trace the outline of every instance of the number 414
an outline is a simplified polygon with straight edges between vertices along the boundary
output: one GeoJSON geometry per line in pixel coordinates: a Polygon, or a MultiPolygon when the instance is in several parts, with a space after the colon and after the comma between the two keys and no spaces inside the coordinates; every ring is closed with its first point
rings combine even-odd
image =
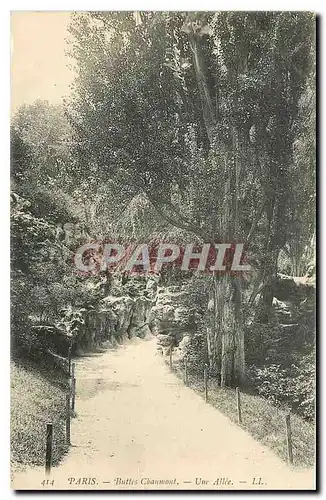
{"type": "Polygon", "coordinates": [[[41,483],[42,486],[53,486],[54,484],[54,480],[46,479],[44,479],[41,483]]]}

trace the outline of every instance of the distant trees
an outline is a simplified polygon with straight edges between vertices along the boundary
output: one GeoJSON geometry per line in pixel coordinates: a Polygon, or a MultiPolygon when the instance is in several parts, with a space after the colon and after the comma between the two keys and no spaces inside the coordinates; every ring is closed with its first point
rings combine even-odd
{"type": "Polygon", "coordinates": [[[78,243],[78,237],[69,242],[64,238],[57,238],[58,228],[70,224],[82,223],[80,208],[71,196],[73,179],[70,171],[69,134],[69,124],[64,115],[62,108],[50,105],[46,102],[37,101],[33,104],[21,107],[13,117],[11,129],[11,270],[11,306],[13,355],[24,355],[37,352],[40,346],[32,328],[37,324],[49,325],[59,320],[61,308],[70,303],[76,304],[83,302],[85,295],[82,284],[78,280],[70,263],[73,245],[78,243]]]}
{"type": "Polygon", "coordinates": [[[316,80],[315,65],[312,65],[305,89],[300,99],[298,116],[295,123],[296,136],[294,143],[294,155],[291,171],[290,200],[290,219],[289,236],[285,249],[285,253],[289,258],[291,274],[295,276],[302,276],[309,272],[315,272],[316,222],[315,218],[316,204],[316,97],[315,88],[316,80]]]}

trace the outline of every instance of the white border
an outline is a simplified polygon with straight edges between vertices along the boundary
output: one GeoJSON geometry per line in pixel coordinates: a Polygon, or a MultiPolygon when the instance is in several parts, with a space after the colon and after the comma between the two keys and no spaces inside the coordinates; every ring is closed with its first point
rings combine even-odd
{"type": "Polygon", "coordinates": [[[154,1],[144,0],[140,1],[122,0],[116,2],[101,0],[95,0],[91,2],[88,0],[74,0],[66,2],[63,0],[54,1],[52,0],[45,2],[41,0],[34,0],[27,5],[23,0],[10,1],[10,10],[15,10],[30,11],[37,10],[44,11],[99,10],[168,10],[172,11],[179,10],[185,11],[198,10],[214,11],[221,10],[238,10],[242,11],[249,10],[257,11],[270,10],[275,11],[280,10],[292,10],[296,11],[305,10],[320,12],[322,11],[322,2],[318,0],[313,0],[310,2],[304,2],[301,0],[276,0],[272,1],[268,0],[245,2],[238,0],[220,1],[204,0],[200,2],[192,0],[158,0],[154,1]]]}
{"type": "MultiPolygon", "coordinates": [[[[321,32],[324,23],[323,16],[323,2],[314,0],[306,2],[299,0],[284,1],[278,0],[270,1],[264,0],[248,2],[231,0],[215,2],[206,0],[199,2],[181,0],[147,1],[138,2],[127,0],[121,0],[117,2],[110,2],[103,0],[96,0],[92,2],[83,0],[74,1],[52,0],[46,2],[38,0],[29,2],[16,0],[11,2],[2,2],[0,9],[0,43],[2,72],[1,77],[1,112],[0,149],[2,163],[0,189],[1,213],[1,252],[0,256],[1,268],[1,335],[2,333],[0,371],[1,391],[1,421],[0,490],[4,498],[12,497],[13,493],[9,488],[9,426],[10,422],[9,411],[9,356],[10,338],[9,331],[10,327],[9,316],[9,144],[10,88],[10,11],[17,10],[23,11],[112,10],[206,10],[210,11],[221,10],[308,10],[321,14],[320,27],[319,51],[324,55],[320,59],[319,73],[320,83],[320,94],[323,89],[324,78],[325,38],[321,32]]],[[[324,198],[325,178],[322,174],[324,153],[323,137],[321,132],[325,110],[325,102],[320,98],[319,140],[320,144],[319,169],[320,194],[321,202],[319,208],[320,259],[322,261],[326,231],[324,198]]],[[[325,344],[322,340],[323,331],[321,321],[319,336],[319,355],[321,363],[319,368],[320,402],[323,407],[326,399],[325,390],[326,384],[320,383],[324,373],[322,360],[326,360],[325,351],[325,344]]],[[[325,419],[320,418],[320,426],[319,435],[324,436],[325,419]]],[[[325,268],[320,264],[320,278],[324,282],[325,274],[325,268]]],[[[320,311],[326,311],[320,294],[320,311]]],[[[242,493],[246,497],[250,497],[252,493],[242,493]]],[[[69,493],[64,493],[61,497],[66,498],[69,493]]],[[[285,497],[287,493],[281,494],[277,497],[285,497]]],[[[162,493],[162,497],[168,497],[167,493],[162,493]]],[[[322,475],[320,470],[320,483],[322,483],[322,475]]],[[[318,412],[323,415],[321,407],[318,412]]],[[[230,492],[229,496],[235,495],[230,492]]]]}

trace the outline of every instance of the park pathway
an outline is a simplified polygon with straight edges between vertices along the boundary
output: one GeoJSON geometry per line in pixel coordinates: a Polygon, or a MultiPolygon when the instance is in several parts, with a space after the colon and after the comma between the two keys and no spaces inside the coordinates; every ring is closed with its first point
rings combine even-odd
{"type": "Polygon", "coordinates": [[[13,484],[14,489],[214,489],[314,489],[314,475],[312,471],[293,471],[270,450],[263,446],[187,387],[171,372],[161,356],[156,351],[156,342],[153,337],[145,340],[135,339],[120,348],[80,358],[76,364],[77,392],[76,404],[77,418],[72,419],[71,434],[72,447],[60,465],[52,469],[49,486],[40,485],[45,477],[42,468],[31,469],[15,477],[13,484]]]}

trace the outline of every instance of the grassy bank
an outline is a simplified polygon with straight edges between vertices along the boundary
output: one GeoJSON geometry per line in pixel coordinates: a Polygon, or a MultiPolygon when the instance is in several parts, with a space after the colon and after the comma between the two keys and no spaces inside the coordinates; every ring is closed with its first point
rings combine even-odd
{"type": "Polygon", "coordinates": [[[54,435],[53,458],[53,465],[58,462],[67,449],[65,444],[64,425],[65,391],[65,378],[53,370],[41,371],[28,363],[12,362],[11,369],[11,460],[13,472],[21,470],[30,465],[44,465],[45,452],[46,424],[52,421],[54,435]]]}
{"type": "MultiPolygon", "coordinates": [[[[285,461],[287,460],[287,448],[285,428],[285,411],[272,405],[270,402],[259,396],[245,393],[241,393],[241,399],[242,421],[241,427],[254,437],[254,438],[270,448],[285,461]]],[[[291,415],[291,423],[293,447],[294,466],[299,467],[312,467],[315,462],[315,425],[306,421],[296,415],[291,415]]],[[[215,407],[230,418],[234,422],[238,424],[237,408],[235,390],[228,388],[221,388],[217,385],[216,381],[211,379],[208,386],[208,403],[215,407]]],[[[204,385],[203,378],[191,372],[188,376],[188,386],[204,398],[204,385]]],[[[184,379],[184,371],[181,365],[174,364],[173,370],[179,378],[184,379]]]]}

